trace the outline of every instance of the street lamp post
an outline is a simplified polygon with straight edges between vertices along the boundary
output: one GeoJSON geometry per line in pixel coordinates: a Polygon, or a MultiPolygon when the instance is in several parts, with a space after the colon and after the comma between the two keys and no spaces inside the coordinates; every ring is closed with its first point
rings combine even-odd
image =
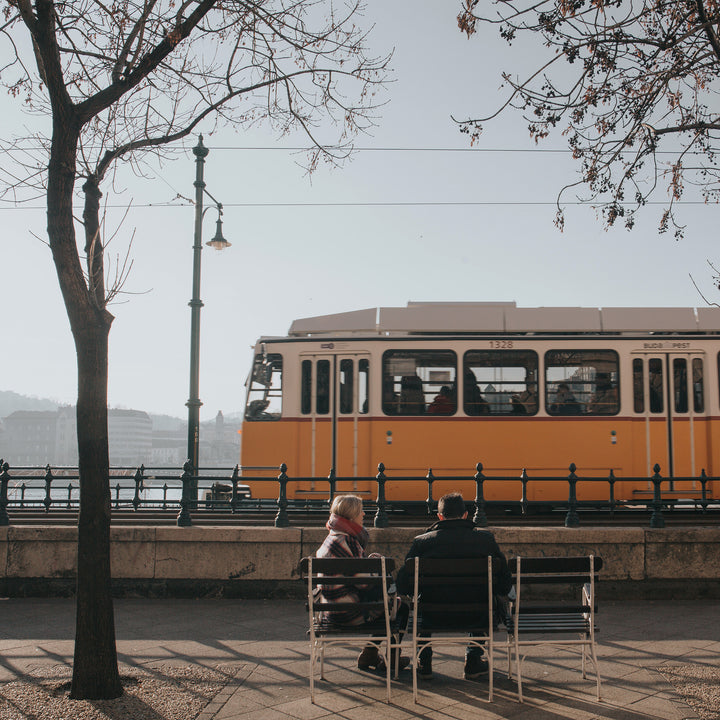
{"type": "MultiPolygon", "coordinates": [[[[203,304],[200,298],[201,261],[202,243],[202,224],[204,216],[203,203],[205,193],[214,201],[219,214],[215,237],[206,244],[219,250],[229,247],[230,243],[222,237],[222,206],[206,189],[204,178],[204,162],[210,150],[203,145],[202,135],[200,134],[198,144],[192,149],[196,159],[195,202],[195,220],[194,233],[192,298],[189,304],[191,308],[190,382],[189,398],[186,404],[188,408],[188,457],[193,475],[197,475],[199,467],[199,412],[202,405],[199,396],[200,317],[200,312],[203,304]]],[[[193,500],[197,502],[197,481],[193,482],[193,500]]]]}

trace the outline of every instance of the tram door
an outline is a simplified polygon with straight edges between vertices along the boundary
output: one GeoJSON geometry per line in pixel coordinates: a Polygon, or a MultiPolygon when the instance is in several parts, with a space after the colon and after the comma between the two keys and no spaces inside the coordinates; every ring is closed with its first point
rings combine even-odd
{"type": "Polygon", "coordinates": [[[644,415],[644,438],[647,472],[649,476],[655,464],[659,464],[663,477],[697,476],[703,468],[708,468],[709,429],[706,420],[705,353],[689,351],[685,353],[670,352],[638,353],[633,356],[633,377],[634,413],[644,415]]]}
{"type": "MultiPolygon", "coordinates": [[[[300,461],[303,473],[312,476],[327,476],[332,468],[338,477],[354,477],[367,474],[370,446],[370,424],[364,421],[368,417],[369,401],[369,354],[359,352],[353,353],[301,354],[301,386],[300,461]]],[[[305,490],[327,492],[327,484],[322,482],[322,487],[314,488],[310,482],[305,490]]],[[[355,482],[349,486],[337,487],[347,492],[358,489],[355,482]]]]}

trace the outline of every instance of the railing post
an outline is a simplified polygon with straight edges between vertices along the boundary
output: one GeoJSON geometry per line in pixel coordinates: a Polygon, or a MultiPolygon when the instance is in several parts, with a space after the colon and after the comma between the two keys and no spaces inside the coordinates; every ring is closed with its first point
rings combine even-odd
{"type": "Polygon", "coordinates": [[[279,496],[277,501],[278,511],[274,523],[275,527],[281,527],[279,528],[289,527],[289,517],[287,511],[288,504],[287,495],[287,486],[288,478],[286,474],[287,468],[286,464],[282,463],[280,467],[280,475],[278,476],[279,488],[279,496]]]}
{"type": "Polygon", "coordinates": [[[379,528],[383,528],[388,526],[388,516],[386,510],[385,487],[386,477],[384,473],[385,467],[381,461],[378,466],[378,474],[375,476],[378,484],[377,507],[377,511],[374,520],[374,527],[379,528]]]}
{"type": "Polygon", "coordinates": [[[521,496],[521,512],[524,516],[527,512],[528,507],[527,492],[527,485],[529,479],[525,468],[523,468],[521,472],[522,495],[521,496]]]}
{"type": "Polygon", "coordinates": [[[136,471],[134,477],[135,487],[135,491],[132,503],[135,512],[137,511],[141,503],[140,493],[144,488],[144,464],[142,464],[136,471]]]}
{"type": "Polygon", "coordinates": [[[231,513],[236,513],[239,502],[237,489],[239,480],[239,465],[236,464],[231,477],[232,489],[230,504],[231,509],[231,513]]]}
{"type": "Polygon", "coordinates": [[[578,527],[580,523],[577,511],[577,502],[576,489],[577,477],[575,473],[576,467],[575,463],[571,463],[569,467],[570,473],[568,477],[569,486],[568,509],[565,520],[565,527],[578,527]]]}
{"type": "Polygon", "coordinates": [[[476,509],[473,521],[476,526],[487,527],[488,522],[485,510],[484,488],[483,488],[485,477],[482,472],[483,468],[482,463],[478,462],[476,465],[476,473],[474,477],[476,484],[476,496],[475,501],[476,505],[476,509]]]}
{"type": "Polygon", "coordinates": [[[652,506],[653,510],[650,520],[650,528],[665,528],[665,523],[662,513],[662,507],[661,486],[662,478],[660,475],[660,467],[657,463],[653,468],[654,474],[651,479],[654,489],[652,506]]]}
{"type": "Polygon", "coordinates": [[[0,526],[7,526],[10,524],[9,520],[9,516],[7,512],[8,498],[9,472],[9,464],[0,457],[0,526]]]}
{"type": "Polygon", "coordinates": [[[613,469],[611,469],[609,473],[608,479],[609,487],[609,496],[610,510],[611,516],[614,516],[615,506],[616,508],[615,494],[614,487],[616,480],[613,469]]]}
{"type": "Polygon", "coordinates": [[[331,468],[328,476],[329,484],[329,490],[328,507],[332,506],[332,504],[336,491],[336,476],[335,467],[331,468]]]}
{"type": "Polygon", "coordinates": [[[426,478],[428,485],[428,495],[426,501],[428,511],[428,515],[433,515],[435,512],[435,505],[433,497],[433,483],[435,479],[432,469],[433,468],[429,468],[427,473],[426,478]]]}
{"type": "Polygon", "coordinates": [[[192,525],[192,521],[189,510],[192,500],[192,461],[186,460],[183,466],[183,473],[181,477],[182,483],[182,492],[180,504],[180,511],[177,517],[177,526],[182,527],[188,527],[192,525]]]}
{"type": "Polygon", "coordinates": [[[701,505],[703,514],[705,514],[707,510],[707,477],[704,467],[701,471],[701,475],[700,479],[701,485],[701,505]]]}
{"type": "Polygon", "coordinates": [[[52,502],[51,497],[51,485],[54,478],[53,477],[50,465],[48,464],[45,469],[46,470],[45,477],[45,497],[43,501],[43,504],[45,508],[45,512],[48,513],[51,507],[52,502]]]}
{"type": "Polygon", "coordinates": [[[121,486],[120,482],[117,482],[115,488],[115,509],[119,509],[120,507],[120,502],[121,486]]]}
{"type": "Polygon", "coordinates": [[[67,508],[69,511],[72,507],[72,483],[70,482],[67,487],[68,494],[67,497],[67,508]]]}

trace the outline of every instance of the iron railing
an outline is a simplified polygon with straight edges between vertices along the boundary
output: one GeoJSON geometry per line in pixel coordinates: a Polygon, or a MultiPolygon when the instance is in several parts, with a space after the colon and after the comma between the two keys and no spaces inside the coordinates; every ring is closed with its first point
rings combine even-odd
{"type": "MultiPolygon", "coordinates": [[[[369,477],[337,477],[332,469],[326,477],[291,477],[285,464],[281,464],[278,475],[248,475],[247,471],[261,468],[231,469],[205,469],[195,476],[187,462],[181,473],[172,468],[110,468],[111,505],[113,510],[177,512],[177,526],[192,526],[192,513],[198,510],[243,513],[275,513],[275,527],[289,527],[291,514],[300,511],[327,511],[339,487],[367,483],[376,485],[375,501],[366,502],[366,509],[374,513],[373,525],[379,528],[388,527],[392,514],[422,507],[431,516],[438,510],[433,492],[439,483],[448,492],[461,483],[474,482],[475,490],[473,522],[480,527],[488,526],[488,513],[512,513],[527,517],[543,511],[564,512],[565,527],[579,527],[582,513],[591,510],[613,514],[633,509],[648,521],[651,528],[664,528],[666,513],[684,509],[705,516],[720,516],[720,499],[712,496],[711,488],[720,489],[720,478],[707,476],[704,469],[698,477],[663,477],[659,466],[655,465],[651,477],[616,477],[612,470],[604,477],[578,475],[575,463],[570,463],[568,476],[532,476],[524,469],[516,476],[485,476],[482,463],[478,463],[472,475],[435,476],[431,468],[424,477],[387,475],[383,463],[379,463],[377,475],[369,477]],[[428,491],[426,500],[411,502],[386,497],[386,485],[390,479],[394,485],[424,482],[428,491]],[[311,485],[328,488],[326,493],[319,491],[313,498],[289,499],[288,487],[294,484],[311,485]],[[530,490],[536,484],[566,484],[566,491],[552,492],[553,500],[538,500],[530,490]],[[503,497],[511,496],[517,487],[518,500],[486,500],[486,488],[504,484],[503,497]],[[645,485],[647,490],[634,489],[630,497],[616,498],[615,486],[617,482],[645,485]],[[275,490],[259,493],[264,496],[277,494],[277,500],[253,498],[248,483],[273,486],[275,490]],[[603,499],[597,499],[598,492],[587,493],[592,499],[583,499],[578,484],[585,490],[591,485],[604,485],[607,493],[603,499]]],[[[79,477],[77,468],[57,467],[12,467],[0,459],[0,525],[10,525],[10,512],[32,510],[48,513],[59,510],[76,510],[79,506],[79,477]]]]}

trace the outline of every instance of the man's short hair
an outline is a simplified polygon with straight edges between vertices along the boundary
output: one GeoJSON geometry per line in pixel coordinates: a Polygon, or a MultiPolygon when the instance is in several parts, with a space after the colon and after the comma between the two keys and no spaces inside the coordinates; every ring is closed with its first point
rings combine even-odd
{"type": "Polygon", "coordinates": [[[445,495],[440,498],[438,502],[438,513],[447,519],[457,519],[462,517],[466,511],[465,503],[462,494],[458,492],[453,492],[445,495]]]}

